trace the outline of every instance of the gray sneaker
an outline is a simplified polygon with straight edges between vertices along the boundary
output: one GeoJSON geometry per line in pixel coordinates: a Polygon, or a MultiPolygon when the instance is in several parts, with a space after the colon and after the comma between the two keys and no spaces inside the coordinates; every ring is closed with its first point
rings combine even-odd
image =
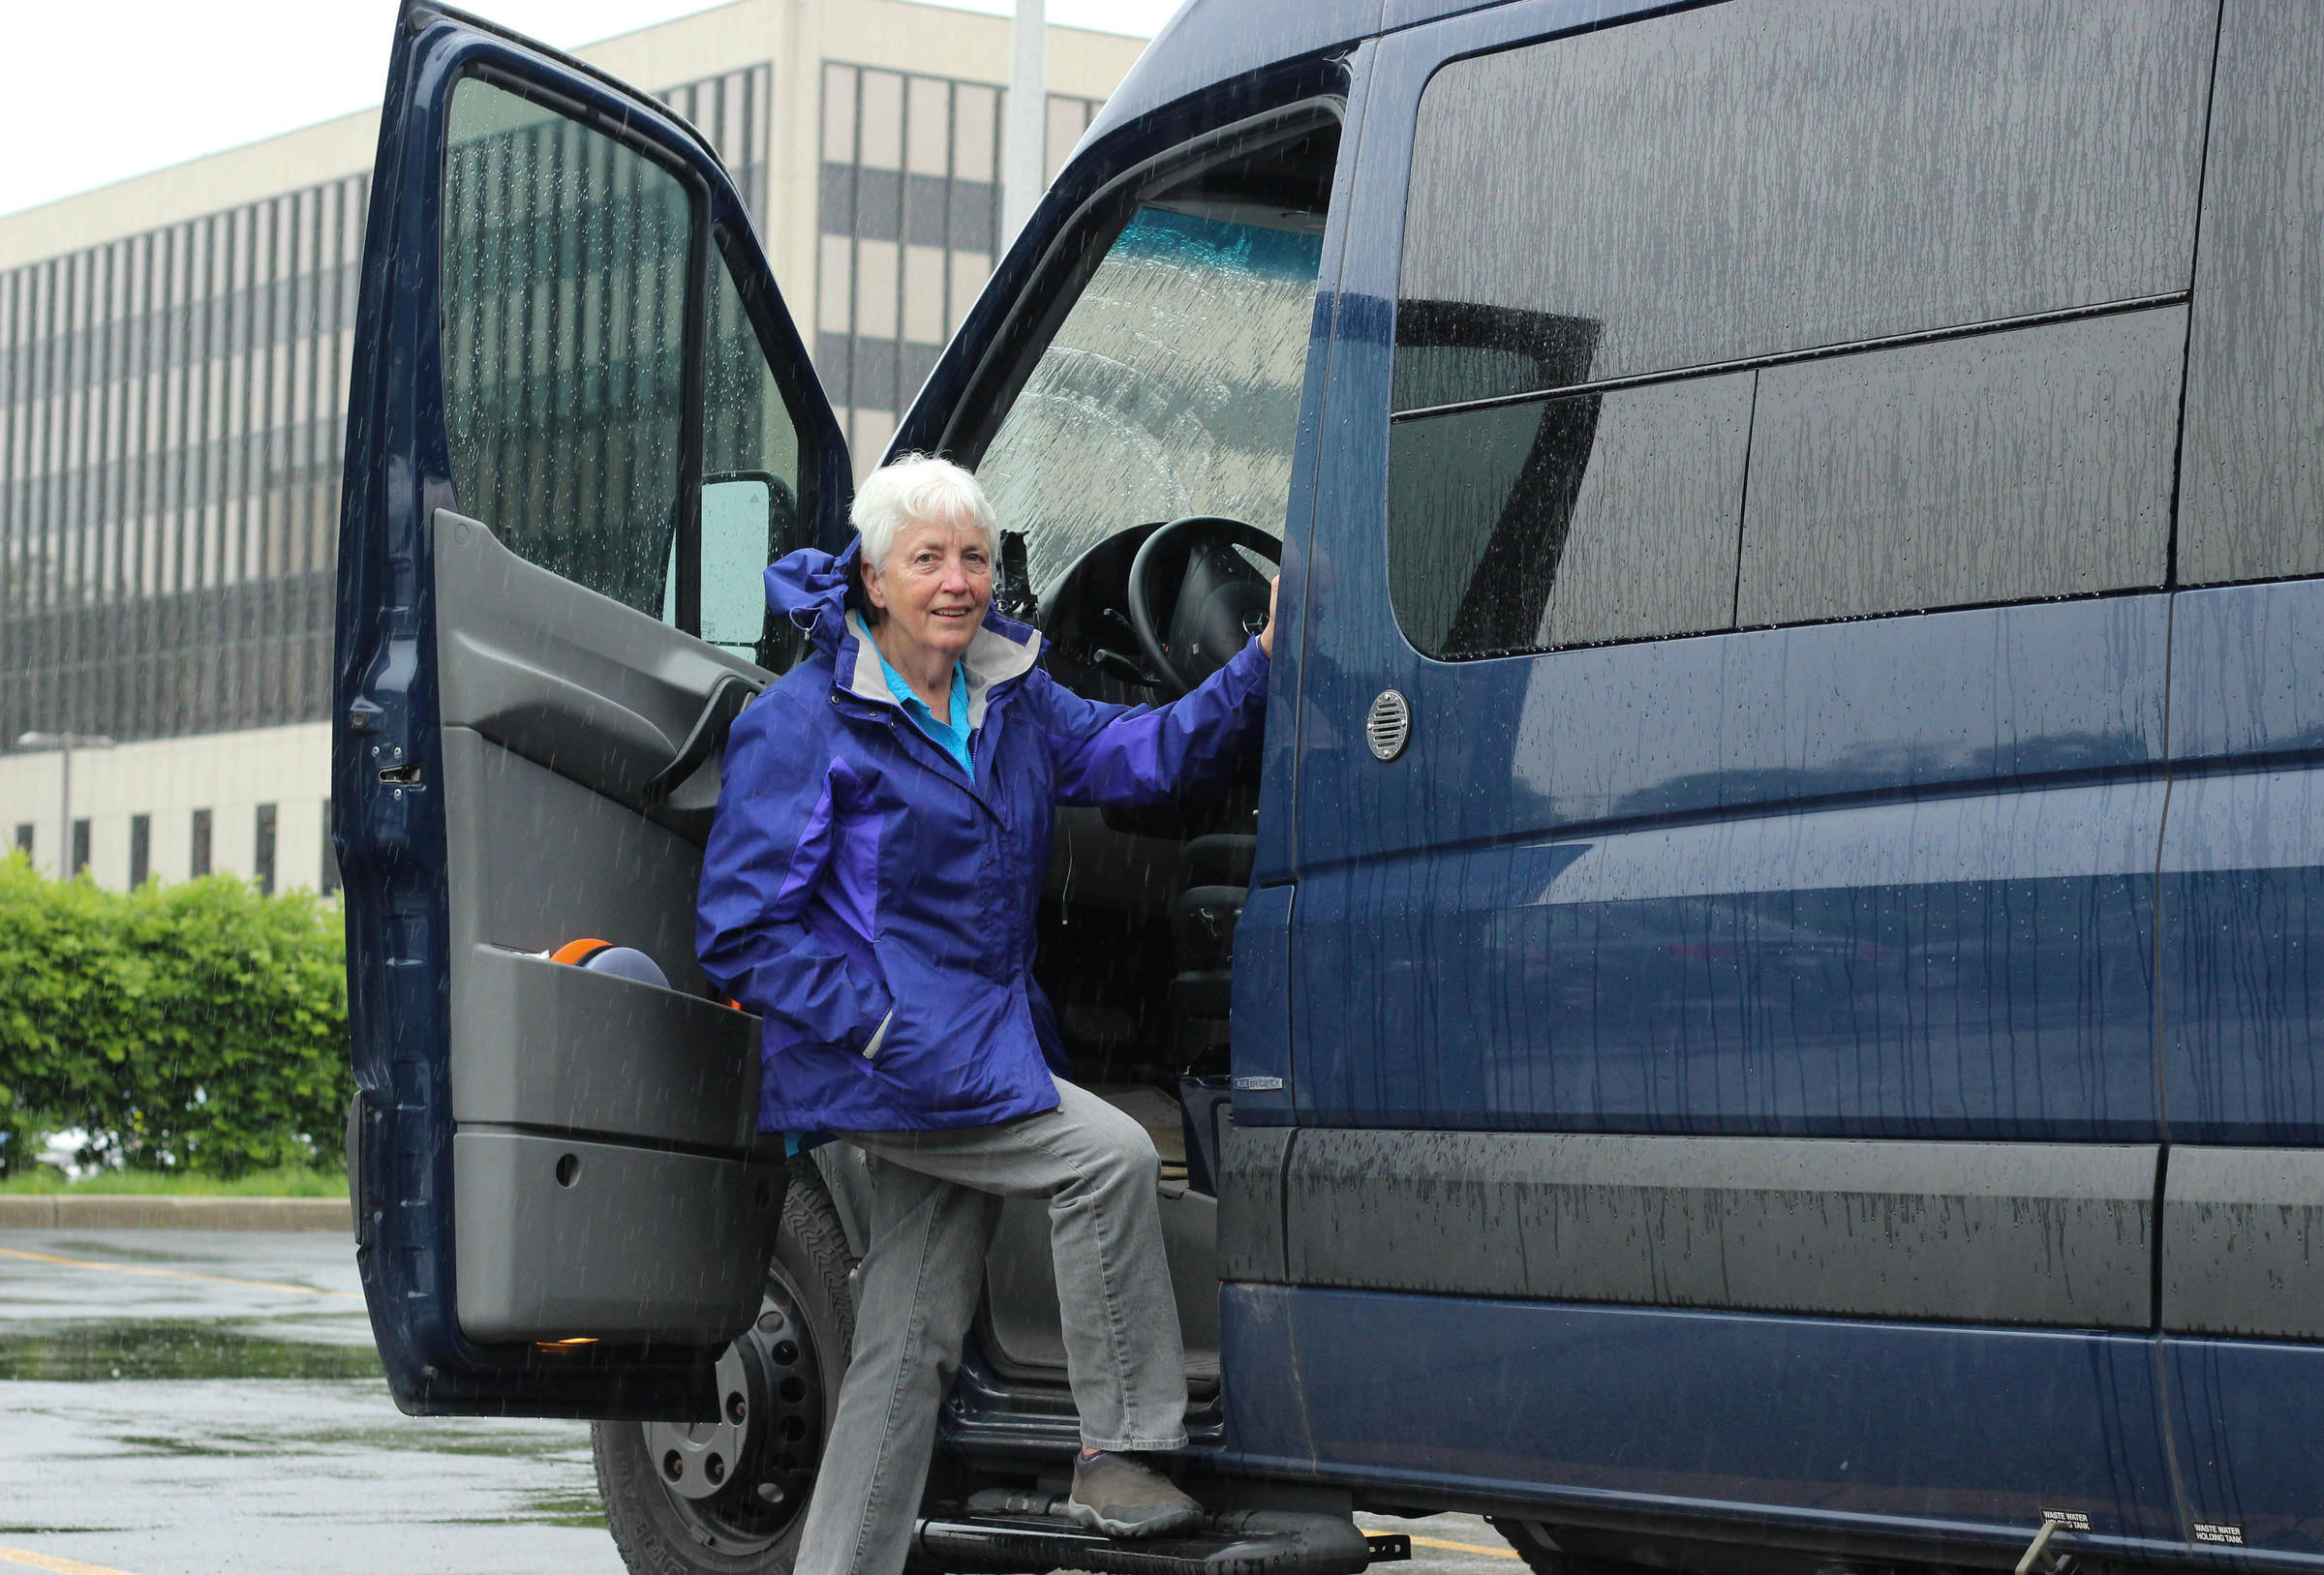
{"type": "Polygon", "coordinates": [[[1202,1507],[1162,1473],[1133,1457],[1102,1451],[1093,1458],[1077,1459],[1071,1494],[1064,1505],[1067,1512],[1077,1523],[1115,1537],[1143,1538],[1194,1529],[1201,1521],[1202,1507]]]}

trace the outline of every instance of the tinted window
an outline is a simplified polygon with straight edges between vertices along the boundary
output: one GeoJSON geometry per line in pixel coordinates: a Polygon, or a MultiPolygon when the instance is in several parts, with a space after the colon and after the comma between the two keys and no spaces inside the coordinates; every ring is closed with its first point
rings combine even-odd
{"type": "Polygon", "coordinates": [[[1730,624],[1753,373],[1398,420],[1391,428],[1390,576],[1393,604],[1408,638],[1430,655],[1472,655],[1716,629],[1730,624]]]}
{"type": "Polygon", "coordinates": [[[2183,293],[2188,285],[2213,12],[2184,0],[2132,0],[2098,11],[2052,0],[1842,0],[1817,6],[1741,0],[1450,63],[1428,83],[1419,109],[1396,325],[1389,504],[1391,590],[1408,638],[1432,655],[1458,656],[2161,584],[2176,379],[2175,311],[2140,311],[1882,349],[1878,343],[2183,293]],[[1819,348],[1861,345],[1861,353],[1816,360],[1819,348]]]}
{"type": "Polygon", "coordinates": [[[2190,339],[2180,530],[2179,577],[2191,584],[2324,573],[2324,119],[2317,110],[2317,84],[2324,81],[2324,11],[2314,6],[2229,0],[2223,23],[2190,339]]]}
{"type": "Polygon", "coordinates": [[[1747,626],[2160,585],[2166,568],[2172,450],[2186,312],[2177,306],[1772,368],[1759,373],[1736,619],[1747,626]]]}
{"type": "Polygon", "coordinates": [[[678,501],[687,279],[693,230],[690,197],[676,176],[624,145],[482,81],[465,80],[453,92],[445,167],[442,275],[445,418],[457,504],[525,559],[650,615],[659,615],[678,501]]]}
{"type": "Polygon", "coordinates": [[[992,439],[977,469],[1004,527],[1025,530],[1032,585],[1044,591],[1089,547],[1128,526],[1196,513],[1225,515],[1282,534],[1321,251],[1321,215],[1253,216],[1254,222],[1148,204],[1133,215],[1088,281],[992,439]]]}
{"type": "Polygon", "coordinates": [[[1978,0],[1931,6],[1923,0],[1742,0],[1450,64],[1429,84],[1420,108],[1400,296],[1472,309],[1483,347],[1503,351],[1528,333],[1493,325],[1495,308],[1566,328],[1554,354],[1505,353],[1492,379],[1472,366],[1468,397],[1636,375],[2186,289],[2214,8],[2174,0],[1978,0]]]}

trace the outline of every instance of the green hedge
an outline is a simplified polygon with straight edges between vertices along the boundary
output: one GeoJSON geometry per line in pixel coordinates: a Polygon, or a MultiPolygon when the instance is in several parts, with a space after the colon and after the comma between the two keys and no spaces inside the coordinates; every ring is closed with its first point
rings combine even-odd
{"type": "Polygon", "coordinates": [[[105,892],[85,879],[51,882],[15,855],[0,862],[0,1177],[24,1168],[50,1132],[77,1127],[89,1135],[82,1161],[228,1178],[288,1166],[338,1167],[342,1118],[352,1089],[347,1048],[343,926],[337,908],[303,891],[269,896],[231,875],[147,886],[131,894],[105,892]]]}

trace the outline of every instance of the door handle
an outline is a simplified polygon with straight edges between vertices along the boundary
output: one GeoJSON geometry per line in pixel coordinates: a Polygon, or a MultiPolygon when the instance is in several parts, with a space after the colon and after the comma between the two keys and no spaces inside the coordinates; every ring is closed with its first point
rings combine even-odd
{"type": "Polygon", "coordinates": [[[642,806],[650,808],[663,802],[724,744],[734,720],[764,686],[740,675],[727,672],[719,679],[676,755],[643,787],[642,806]]]}

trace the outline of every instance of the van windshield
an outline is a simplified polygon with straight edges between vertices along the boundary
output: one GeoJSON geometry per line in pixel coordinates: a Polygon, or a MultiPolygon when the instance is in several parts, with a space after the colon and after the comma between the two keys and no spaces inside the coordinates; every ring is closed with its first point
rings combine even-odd
{"type": "Polygon", "coordinates": [[[1232,186],[1215,172],[1147,198],[1121,227],[990,441],[977,470],[1005,529],[1024,531],[1032,587],[1045,592],[1091,547],[1123,529],[1189,514],[1223,514],[1282,536],[1321,251],[1324,193],[1253,192],[1247,164],[1232,186]]]}

